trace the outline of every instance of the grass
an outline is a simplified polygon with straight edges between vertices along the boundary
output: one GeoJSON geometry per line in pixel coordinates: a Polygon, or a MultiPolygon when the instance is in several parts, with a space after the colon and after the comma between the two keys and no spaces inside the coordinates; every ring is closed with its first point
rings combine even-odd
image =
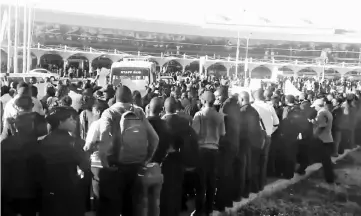
{"type": "Polygon", "coordinates": [[[284,190],[275,193],[266,197],[258,198],[241,209],[238,214],[242,216],[260,216],[267,215],[274,216],[278,215],[287,216],[309,216],[313,215],[326,216],[361,216],[361,151],[357,151],[352,153],[339,162],[335,167],[335,172],[337,175],[337,184],[331,185],[325,183],[323,177],[322,169],[313,174],[308,178],[293,185],[284,190]]]}

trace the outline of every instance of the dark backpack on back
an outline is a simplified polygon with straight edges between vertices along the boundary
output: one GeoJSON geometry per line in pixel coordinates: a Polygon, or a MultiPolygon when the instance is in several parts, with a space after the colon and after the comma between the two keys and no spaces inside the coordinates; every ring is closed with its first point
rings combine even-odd
{"type": "Polygon", "coordinates": [[[108,158],[110,164],[129,163],[139,163],[143,162],[146,158],[147,150],[148,146],[146,129],[144,126],[143,120],[135,111],[133,106],[130,110],[123,110],[119,113],[120,112],[113,112],[112,124],[111,129],[111,133],[113,138],[112,143],[112,147],[110,156],[108,158]]]}

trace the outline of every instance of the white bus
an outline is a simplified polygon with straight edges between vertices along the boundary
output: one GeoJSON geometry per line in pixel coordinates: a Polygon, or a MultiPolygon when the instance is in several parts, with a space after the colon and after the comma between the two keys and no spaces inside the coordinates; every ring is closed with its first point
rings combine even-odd
{"type": "Polygon", "coordinates": [[[136,90],[140,92],[144,97],[146,90],[146,86],[156,81],[156,67],[155,63],[149,61],[145,58],[126,58],[120,62],[116,62],[112,64],[110,74],[110,81],[115,87],[119,84],[125,85],[129,87],[132,91],[136,90]]]}

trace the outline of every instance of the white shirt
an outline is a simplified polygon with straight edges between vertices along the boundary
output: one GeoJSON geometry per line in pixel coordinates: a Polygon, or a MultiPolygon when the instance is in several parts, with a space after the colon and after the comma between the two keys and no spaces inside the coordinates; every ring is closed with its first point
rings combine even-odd
{"type": "Polygon", "coordinates": [[[104,68],[97,74],[99,75],[98,82],[98,86],[102,86],[103,87],[107,85],[107,81],[106,77],[110,74],[110,71],[104,68]]]}
{"type": "MultiPolygon", "coordinates": [[[[19,95],[16,95],[15,97],[8,101],[5,107],[4,108],[3,120],[5,120],[8,118],[15,117],[18,113],[18,108],[15,104],[15,100],[19,98],[19,95]]],[[[35,112],[39,113],[41,115],[45,115],[42,104],[41,103],[39,100],[33,97],[32,96],[32,101],[34,105],[32,111],[35,112]]]]}
{"type": "Polygon", "coordinates": [[[257,111],[259,114],[263,122],[268,136],[271,136],[273,132],[277,129],[276,124],[278,127],[279,123],[279,120],[275,110],[272,105],[265,103],[267,102],[261,101],[255,101],[252,105],[257,111]]]}
{"type": "Polygon", "coordinates": [[[7,103],[8,102],[13,98],[8,94],[10,93],[7,93],[3,95],[3,97],[2,95],[0,99],[3,105],[4,108],[7,103]]]}
{"type": "Polygon", "coordinates": [[[100,122],[101,121],[97,120],[93,122],[92,122],[90,126],[89,127],[86,138],[85,143],[84,150],[88,150],[91,146],[92,145],[96,143],[98,141],[100,141],[100,129],[99,124],[100,126],[100,122]]]}

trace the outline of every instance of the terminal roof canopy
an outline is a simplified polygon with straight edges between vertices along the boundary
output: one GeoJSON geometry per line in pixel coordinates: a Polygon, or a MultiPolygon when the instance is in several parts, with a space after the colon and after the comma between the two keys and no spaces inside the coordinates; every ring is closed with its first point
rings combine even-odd
{"type": "MultiPolygon", "coordinates": [[[[341,28],[346,29],[361,30],[361,26],[357,17],[359,13],[359,4],[358,0],[345,0],[337,3],[327,0],[274,0],[270,1],[264,0],[253,0],[249,1],[241,0],[214,0],[210,1],[206,0],[184,0],[170,3],[170,0],[144,0],[130,1],[108,0],[97,1],[51,0],[19,0],[20,3],[34,3],[37,8],[57,10],[68,12],[85,13],[95,15],[103,15],[115,17],[124,17],[151,20],[192,24],[198,25],[203,23],[207,17],[217,14],[223,17],[227,17],[234,22],[238,22],[245,25],[300,26],[315,26],[325,28],[341,28]]],[[[14,0],[3,0],[2,2],[14,4],[14,0]]]]}
{"type": "MultiPolygon", "coordinates": [[[[361,43],[361,26],[356,18],[349,14],[356,14],[358,7],[350,7],[358,0],[344,0],[342,5],[325,0],[296,0],[275,0],[271,1],[261,0],[244,1],[240,0],[183,0],[172,4],[167,0],[143,0],[133,1],[103,0],[99,2],[94,1],[54,0],[18,0],[20,5],[32,3],[36,9],[35,21],[40,22],[108,29],[117,29],[144,32],[157,32],[167,34],[190,35],[208,37],[220,37],[237,38],[237,30],[241,31],[239,37],[246,38],[252,32],[252,39],[269,40],[304,41],[339,43],[361,43]]],[[[14,4],[14,0],[2,0],[6,3],[14,4]]]]}

